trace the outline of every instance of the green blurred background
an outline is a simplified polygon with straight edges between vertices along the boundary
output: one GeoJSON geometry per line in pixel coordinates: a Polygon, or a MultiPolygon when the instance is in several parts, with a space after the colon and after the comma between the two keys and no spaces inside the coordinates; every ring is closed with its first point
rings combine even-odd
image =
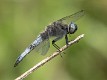
{"type": "MultiPolygon", "coordinates": [[[[14,68],[13,66],[17,58],[25,49],[31,42],[33,42],[37,35],[42,31],[43,31],[48,24],[63,17],[74,13],[83,9],[86,11],[85,16],[78,20],[76,23],[78,26],[78,31],[68,39],[72,40],[77,36],[83,33],[85,34],[85,37],[78,43],[68,48],[65,52],[67,54],[62,54],[63,58],[59,56],[55,58],[33,73],[23,80],[107,80],[107,1],[105,0],[0,0],[0,80],[13,80],[20,75],[40,61],[48,56],[53,52],[57,50],[51,45],[51,46],[47,54],[48,55],[42,56],[34,51],[31,52],[18,66],[14,68]]],[[[60,47],[66,44],[65,43],[64,37],[63,39],[57,42],[57,43],[60,47]]]]}

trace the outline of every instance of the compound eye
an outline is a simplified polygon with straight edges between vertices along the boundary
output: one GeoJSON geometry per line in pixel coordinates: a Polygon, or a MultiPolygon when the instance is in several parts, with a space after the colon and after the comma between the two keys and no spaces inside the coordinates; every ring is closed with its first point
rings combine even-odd
{"type": "Polygon", "coordinates": [[[69,26],[69,33],[72,34],[77,30],[77,25],[71,22],[69,26]]]}

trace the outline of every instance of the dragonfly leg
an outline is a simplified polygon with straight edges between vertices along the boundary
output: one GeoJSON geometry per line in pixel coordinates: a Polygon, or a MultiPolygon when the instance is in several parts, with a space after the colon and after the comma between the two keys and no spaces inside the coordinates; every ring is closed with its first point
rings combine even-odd
{"type": "Polygon", "coordinates": [[[54,43],[63,37],[58,37],[56,38],[52,41],[52,44],[56,49],[60,51],[59,49],[61,48],[59,46],[54,43]]]}
{"type": "Polygon", "coordinates": [[[68,45],[68,41],[69,43],[68,38],[67,34],[65,35],[66,45],[68,45]]]}
{"type": "MultiPolygon", "coordinates": [[[[56,38],[52,41],[52,45],[60,52],[61,52],[60,49],[60,47],[54,43],[63,37],[58,37],[56,38]]],[[[62,57],[61,53],[60,56],[62,57]]],[[[63,53],[65,54],[64,51],[63,53]]]]}

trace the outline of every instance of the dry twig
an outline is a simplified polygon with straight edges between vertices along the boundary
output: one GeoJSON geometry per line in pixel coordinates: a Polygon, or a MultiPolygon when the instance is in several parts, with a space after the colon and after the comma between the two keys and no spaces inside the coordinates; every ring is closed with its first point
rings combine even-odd
{"type": "Polygon", "coordinates": [[[23,79],[36,70],[42,66],[46,63],[51,60],[57,56],[66,49],[73,44],[77,42],[82,38],[84,37],[84,34],[83,34],[79,36],[72,41],[70,41],[68,45],[66,45],[61,48],[60,47],[60,52],[58,51],[54,52],[53,54],[48,57],[44,59],[40,62],[38,63],[27,71],[17,78],[14,80],[22,80],[23,79]]]}

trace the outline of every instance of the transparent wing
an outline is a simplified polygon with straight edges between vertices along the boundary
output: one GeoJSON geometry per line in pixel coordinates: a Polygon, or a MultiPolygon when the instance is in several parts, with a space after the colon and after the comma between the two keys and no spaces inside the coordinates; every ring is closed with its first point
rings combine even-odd
{"type": "Polygon", "coordinates": [[[71,15],[64,17],[63,18],[58,20],[58,21],[68,24],[71,22],[74,22],[81,18],[83,15],[84,17],[85,12],[84,14],[84,10],[80,10],[82,11],[79,11],[71,15]]]}
{"type": "Polygon", "coordinates": [[[46,40],[41,43],[41,44],[36,47],[36,51],[40,53],[41,55],[45,55],[49,49],[50,48],[50,44],[49,39],[46,39],[46,40]]]}

